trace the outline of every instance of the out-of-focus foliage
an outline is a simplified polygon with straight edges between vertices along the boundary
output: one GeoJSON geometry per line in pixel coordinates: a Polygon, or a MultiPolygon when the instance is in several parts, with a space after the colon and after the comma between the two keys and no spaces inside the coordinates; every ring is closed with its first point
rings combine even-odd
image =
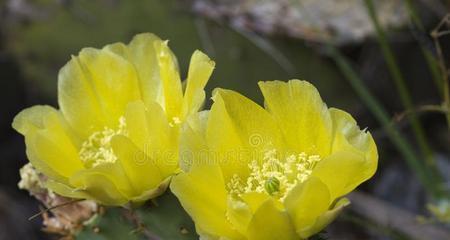
{"type": "Polygon", "coordinates": [[[255,36],[242,34],[226,27],[194,17],[184,11],[178,1],[160,1],[156,0],[140,1],[120,1],[112,0],[90,1],[86,0],[74,1],[34,1],[20,1],[26,5],[21,7],[30,10],[29,12],[7,17],[7,47],[18,60],[34,92],[55,99],[57,70],[74,54],[84,46],[100,47],[108,43],[118,41],[126,41],[139,32],[155,32],[164,39],[171,39],[170,46],[177,54],[183,77],[185,74],[192,49],[203,49],[218,65],[207,89],[207,92],[218,86],[239,90],[253,99],[262,100],[259,93],[253,90],[258,80],[285,79],[297,78],[306,79],[313,79],[315,85],[322,91],[324,96],[332,96],[335,91],[346,93],[334,99],[338,106],[349,104],[352,94],[333,65],[321,58],[319,54],[307,47],[290,40],[276,40],[269,42],[263,42],[261,47],[253,42],[261,40],[255,36]],[[280,56],[281,60],[271,56],[274,48],[280,56]]]}
{"type": "Polygon", "coordinates": [[[434,204],[428,204],[427,207],[428,209],[433,215],[437,220],[443,223],[450,224],[450,201],[446,199],[444,199],[434,204]]]}
{"type": "Polygon", "coordinates": [[[113,208],[108,208],[105,213],[94,217],[76,237],[78,240],[119,240],[128,239],[132,240],[147,239],[168,239],[191,240],[198,239],[193,223],[189,216],[184,212],[175,196],[170,193],[166,193],[155,200],[151,206],[147,205],[141,207],[135,210],[129,210],[113,208]]]}

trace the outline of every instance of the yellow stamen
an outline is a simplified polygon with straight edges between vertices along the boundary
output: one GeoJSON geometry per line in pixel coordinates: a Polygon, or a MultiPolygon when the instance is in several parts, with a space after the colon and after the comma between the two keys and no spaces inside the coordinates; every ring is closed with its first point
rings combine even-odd
{"type": "Polygon", "coordinates": [[[311,174],[314,167],[321,160],[319,155],[308,155],[303,152],[296,155],[291,155],[282,160],[278,159],[276,150],[271,150],[266,152],[263,160],[260,164],[258,161],[254,160],[248,165],[250,173],[245,181],[235,173],[227,185],[229,194],[236,196],[239,196],[244,193],[256,192],[261,193],[266,193],[282,201],[293,187],[298,183],[304,182],[311,174]]]}
{"type": "Polygon", "coordinates": [[[83,142],[79,153],[81,160],[85,163],[88,168],[97,166],[97,165],[108,162],[111,163],[115,162],[117,159],[116,155],[115,155],[111,145],[111,140],[114,136],[119,135],[127,135],[125,118],[120,116],[119,120],[119,124],[117,129],[113,129],[106,127],[101,131],[94,132],[87,140],[83,142]]]}

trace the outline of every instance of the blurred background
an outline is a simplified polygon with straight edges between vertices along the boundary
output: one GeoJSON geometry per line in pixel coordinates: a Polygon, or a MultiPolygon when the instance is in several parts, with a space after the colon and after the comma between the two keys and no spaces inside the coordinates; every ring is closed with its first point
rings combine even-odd
{"type": "Polygon", "coordinates": [[[0,239],[58,239],[58,236],[42,233],[41,219],[27,220],[39,210],[39,203],[25,191],[18,190],[19,170],[27,161],[22,137],[11,129],[12,118],[22,109],[37,104],[57,105],[57,71],[83,47],[99,47],[117,41],[128,42],[138,32],[152,32],[170,41],[169,45],[178,57],[181,73],[185,78],[190,56],[195,49],[200,49],[216,61],[216,69],[207,87],[208,94],[217,86],[236,90],[262,104],[262,96],[256,85],[259,80],[286,80],[296,78],[310,81],[317,87],[328,106],[341,108],[351,113],[362,128],[368,128],[376,140],[380,154],[379,169],[374,178],[364,184],[350,197],[353,203],[327,230],[326,236],[330,239],[450,239],[450,127],[448,71],[450,60],[450,2],[442,0],[239,0],[76,0],[0,0],[0,239]]]}

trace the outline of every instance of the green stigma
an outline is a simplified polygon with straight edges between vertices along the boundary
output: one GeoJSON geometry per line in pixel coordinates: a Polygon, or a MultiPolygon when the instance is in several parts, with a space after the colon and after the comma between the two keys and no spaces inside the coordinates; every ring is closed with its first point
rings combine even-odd
{"type": "Polygon", "coordinates": [[[280,181],[275,177],[269,177],[265,182],[265,190],[270,194],[268,195],[273,195],[275,193],[279,191],[280,185],[280,181]]]}

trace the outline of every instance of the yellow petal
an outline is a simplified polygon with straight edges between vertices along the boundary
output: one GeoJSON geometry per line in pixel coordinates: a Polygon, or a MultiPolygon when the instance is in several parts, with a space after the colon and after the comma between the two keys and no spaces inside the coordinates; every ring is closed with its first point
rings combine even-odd
{"type": "Polygon", "coordinates": [[[233,174],[246,176],[248,169],[247,165],[249,161],[262,159],[266,150],[277,149],[281,149],[281,145],[282,139],[275,121],[263,108],[247,98],[233,91],[221,89],[217,89],[214,95],[214,103],[210,110],[206,135],[207,141],[211,150],[222,164],[221,165],[226,182],[230,179],[233,174]]]}
{"type": "MultiPolygon", "coordinates": [[[[240,196],[243,200],[249,207],[252,212],[256,212],[259,207],[268,199],[270,198],[270,196],[264,193],[252,192],[248,193],[244,193],[240,196]]],[[[280,207],[278,204],[277,207],[280,207]]]]}
{"type": "Polygon", "coordinates": [[[160,75],[162,84],[164,100],[164,108],[167,115],[170,119],[176,117],[180,118],[183,97],[182,93],[182,89],[181,82],[178,70],[176,59],[170,50],[166,42],[159,42],[157,41],[153,43],[157,53],[157,58],[160,71],[160,75]]]}
{"type": "Polygon", "coordinates": [[[204,232],[211,235],[227,237],[231,239],[239,239],[239,234],[232,228],[225,215],[227,207],[227,195],[221,171],[218,165],[214,164],[194,164],[189,173],[181,173],[173,178],[171,185],[172,192],[176,195],[184,209],[185,209],[195,222],[197,230],[201,229],[204,232]]]}
{"type": "MultiPolygon", "coordinates": [[[[211,233],[206,233],[203,229],[196,227],[196,231],[199,236],[199,240],[231,240],[227,238],[226,237],[222,237],[210,234],[211,233]]],[[[234,238],[233,240],[235,240],[234,238]]],[[[236,240],[238,240],[237,238],[236,240]]]]}
{"type": "Polygon", "coordinates": [[[346,198],[341,198],[335,205],[332,209],[327,211],[318,217],[315,223],[311,226],[305,229],[298,231],[299,236],[306,237],[311,236],[315,234],[320,232],[322,230],[335,219],[344,208],[350,204],[349,200],[346,198]]]}
{"type": "MultiPolygon", "coordinates": [[[[129,61],[131,60],[130,57],[130,52],[128,48],[129,47],[120,42],[115,43],[109,44],[108,44],[101,49],[106,50],[118,55],[129,61]]],[[[137,71],[139,70],[137,69],[136,69],[137,71]]]]}
{"type": "Polygon", "coordinates": [[[373,175],[373,169],[370,168],[371,164],[366,161],[365,156],[357,152],[345,151],[339,151],[321,160],[313,170],[312,175],[317,177],[328,186],[331,195],[331,199],[335,199],[348,193],[354,189],[360,184],[369,178],[373,175]]]}
{"type": "Polygon", "coordinates": [[[151,144],[158,144],[158,147],[167,146],[170,141],[170,127],[163,110],[157,103],[153,102],[149,103],[149,107],[146,107],[142,101],[135,101],[128,104],[124,117],[127,124],[128,135],[139,148],[144,152],[151,144]]]}
{"type": "Polygon", "coordinates": [[[104,175],[96,174],[92,174],[82,177],[84,178],[77,179],[77,183],[86,187],[82,190],[88,192],[89,199],[94,200],[102,204],[112,206],[117,206],[124,205],[128,202],[127,198],[122,195],[117,189],[115,185],[106,177],[104,175]]]}
{"type": "Polygon", "coordinates": [[[228,198],[227,204],[228,206],[226,214],[227,218],[236,230],[240,232],[242,234],[246,234],[247,229],[248,225],[249,224],[252,217],[252,212],[250,208],[245,202],[234,199],[230,196],[228,198]]]}
{"type": "Polygon", "coordinates": [[[203,111],[194,113],[189,116],[186,121],[187,125],[196,132],[203,136],[207,137],[206,136],[207,123],[209,115],[209,110],[205,110],[203,111]]]}
{"type": "Polygon", "coordinates": [[[314,177],[311,177],[304,182],[296,186],[290,191],[285,200],[284,204],[295,227],[297,233],[303,238],[307,238],[311,235],[306,235],[308,232],[304,229],[310,229],[314,224],[319,216],[320,216],[327,211],[331,203],[330,194],[327,186],[318,179],[314,177]]]}
{"type": "Polygon", "coordinates": [[[252,218],[254,213],[259,209],[261,205],[267,201],[271,197],[268,195],[263,193],[251,192],[249,193],[244,193],[238,198],[233,197],[229,196],[228,199],[228,203],[227,216],[228,220],[232,223],[233,227],[243,234],[246,234],[247,229],[250,222],[252,218]]]}
{"type": "Polygon", "coordinates": [[[149,157],[159,168],[161,176],[165,178],[173,174],[178,167],[178,154],[177,129],[170,127],[165,114],[160,105],[155,102],[149,102],[147,108],[142,101],[137,101],[129,104],[125,114],[129,139],[140,149],[139,153],[149,157]]]}
{"type": "Polygon", "coordinates": [[[355,121],[348,113],[337,109],[331,109],[330,112],[332,116],[334,137],[332,151],[332,155],[328,156],[318,163],[316,167],[313,171],[313,175],[318,176],[329,188],[333,198],[337,198],[350,192],[360,184],[373,176],[376,170],[378,157],[376,146],[370,134],[360,130],[355,121]]]}
{"type": "Polygon", "coordinates": [[[298,239],[288,214],[284,211],[280,210],[276,205],[273,199],[268,199],[262,204],[254,214],[247,231],[248,236],[247,236],[249,240],[271,240],[275,239],[292,240],[298,239]]]}
{"type": "Polygon", "coordinates": [[[169,176],[161,182],[160,183],[159,185],[153,188],[147,190],[143,192],[139,195],[130,199],[135,204],[139,206],[141,204],[145,203],[148,199],[152,199],[157,197],[164,193],[169,186],[170,182],[171,182],[172,176],[169,176]]]}
{"type": "Polygon", "coordinates": [[[26,135],[29,131],[33,130],[44,129],[45,127],[45,120],[47,116],[53,114],[57,114],[57,110],[52,107],[44,105],[37,105],[32,107],[25,109],[16,115],[13,121],[12,126],[14,129],[23,135],[26,135]]]}
{"type": "Polygon", "coordinates": [[[332,152],[348,150],[349,151],[355,151],[363,153],[366,157],[367,165],[367,174],[372,176],[376,170],[377,166],[378,158],[377,148],[375,143],[370,133],[365,131],[361,131],[356,122],[351,115],[344,111],[335,108],[331,108],[330,111],[333,123],[333,134],[334,136],[332,148],[332,152]]]}
{"type": "MultiPolygon", "coordinates": [[[[130,102],[128,105],[124,115],[126,124],[127,133],[128,137],[132,140],[135,145],[138,146],[141,151],[144,151],[149,143],[148,139],[150,134],[149,129],[149,121],[146,108],[142,101],[136,101],[134,102],[130,102]]],[[[162,110],[155,112],[154,116],[158,119],[162,117],[160,117],[162,110]]],[[[161,130],[164,131],[164,129],[161,130]]]]}
{"type": "Polygon", "coordinates": [[[51,180],[52,179],[47,179],[45,182],[45,187],[62,196],[78,199],[93,199],[90,195],[85,192],[81,190],[77,190],[65,184],[51,180]]]}
{"type": "MultiPolygon", "coordinates": [[[[106,126],[113,128],[117,126],[118,120],[124,114],[127,103],[140,99],[140,93],[136,71],[132,64],[122,57],[107,50],[100,50],[89,48],[85,48],[80,53],[78,58],[81,68],[89,80],[105,117],[108,121],[106,126]]],[[[62,88],[59,92],[71,91],[71,89],[62,88]]],[[[76,114],[79,107],[69,113],[76,114]]],[[[77,117],[85,118],[89,118],[89,116],[82,115],[77,117]]],[[[75,81],[78,79],[70,79],[67,81],[75,81]]],[[[87,123],[84,127],[89,126],[87,123]]]]}
{"type": "Polygon", "coordinates": [[[24,110],[16,116],[13,122],[13,127],[25,136],[27,155],[30,161],[37,170],[52,178],[66,183],[68,177],[74,173],[84,168],[82,163],[78,157],[78,153],[74,145],[75,140],[73,136],[69,131],[67,125],[60,113],[56,110],[48,106],[35,106],[24,110]]]}
{"type": "Polygon", "coordinates": [[[180,151],[179,160],[180,167],[183,171],[188,172],[190,168],[193,163],[214,163],[214,154],[210,154],[211,152],[208,148],[205,137],[206,131],[206,127],[208,116],[209,111],[205,111],[197,113],[190,115],[181,130],[179,144],[180,151]]]}
{"type": "Polygon", "coordinates": [[[87,71],[83,70],[77,57],[73,57],[59,72],[58,77],[58,100],[61,111],[68,122],[81,138],[86,139],[94,131],[100,130],[105,126],[106,120],[104,115],[105,113],[102,109],[87,71]]]}
{"type": "Polygon", "coordinates": [[[161,104],[163,103],[162,86],[159,70],[159,66],[157,56],[158,53],[154,47],[155,43],[162,44],[162,40],[154,34],[148,33],[143,33],[135,36],[129,44],[128,46],[129,52],[129,58],[135,67],[138,74],[142,98],[145,104],[147,105],[155,101],[161,104]]]}
{"type": "Polygon", "coordinates": [[[125,172],[125,173],[136,192],[140,194],[148,190],[158,187],[160,183],[164,180],[164,177],[162,176],[156,161],[148,156],[143,152],[136,147],[128,138],[121,135],[116,135],[112,140],[111,144],[113,149],[125,172]]]}
{"type": "Polygon", "coordinates": [[[331,134],[332,128],[330,115],[317,90],[313,85],[305,81],[296,80],[292,80],[288,82],[274,81],[258,82],[264,96],[266,106],[281,126],[284,135],[291,150],[299,152],[304,152],[310,155],[315,154],[322,156],[328,155],[331,145],[331,134]]]}
{"type": "Polygon", "coordinates": [[[193,54],[191,58],[187,80],[187,84],[184,96],[184,107],[183,105],[184,116],[192,114],[198,111],[203,103],[205,98],[204,88],[208,80],[211,75],[215,65],[214,61],[210,60],[209,57],[200,51],[196,50],[193,54]]]}
{"type": "Polygon", "coordinates": [[[114,163],[103,163],[93,168],[80,171],[73,175],[70,179],[70,184],[77,190],[84,191],[94,200],[106,205],[125,205],[133,196],[137,195],[135,191],[130,184],[123,170],[118,162],[114,163]]]}

